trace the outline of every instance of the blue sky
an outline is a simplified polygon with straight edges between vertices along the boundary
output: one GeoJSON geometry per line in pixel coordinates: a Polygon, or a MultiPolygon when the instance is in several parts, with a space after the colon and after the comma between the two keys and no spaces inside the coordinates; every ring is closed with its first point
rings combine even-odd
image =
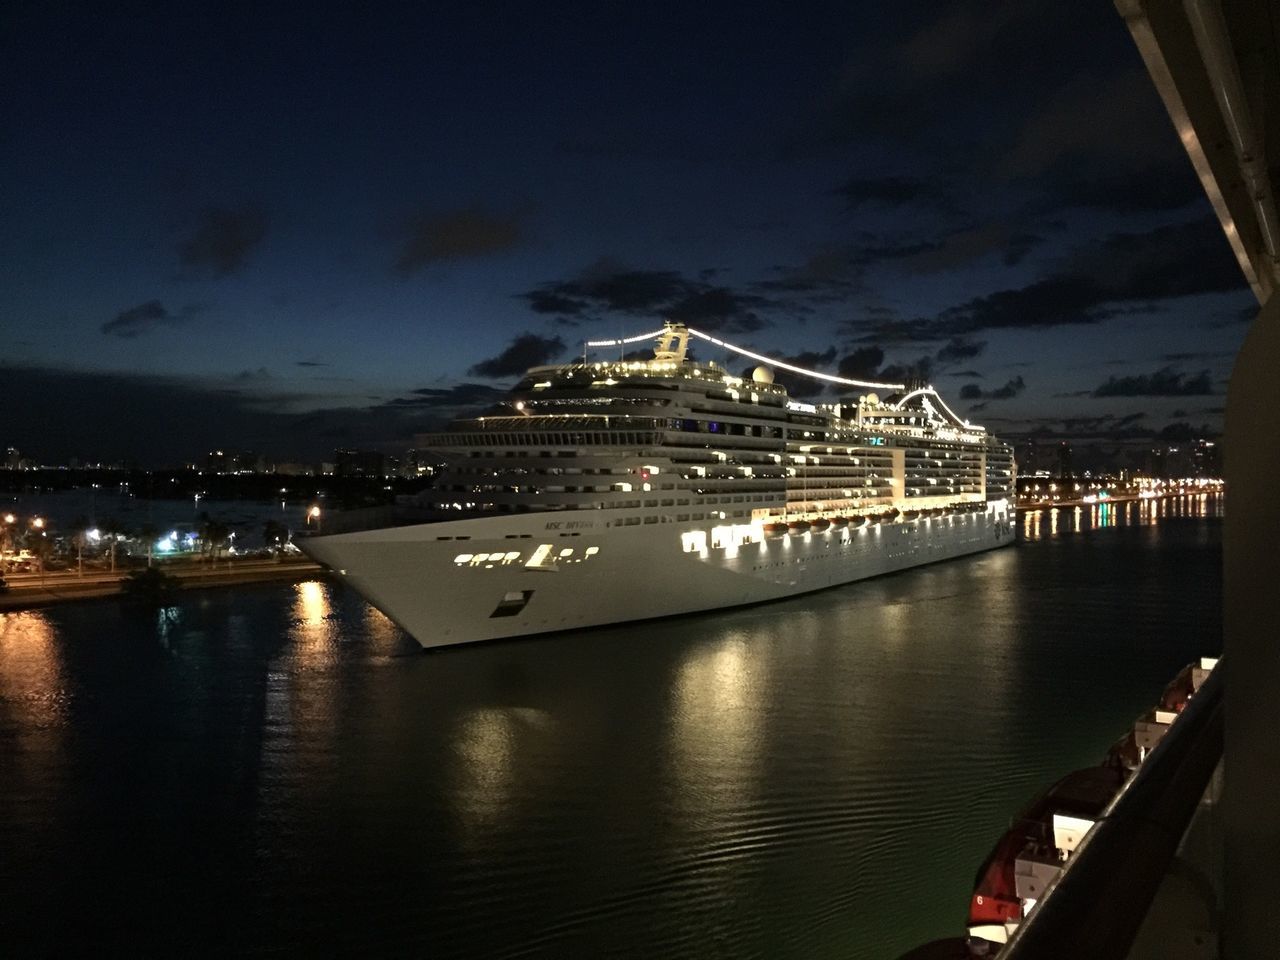
{"type": "Polygon", "coordinates": [[[1113,4],[798,4],[753,12],[738,5],[432,4],[325,10],[220,6],[168,14],[23,3],[0,14],[0,111],[9,120],[0,147],[0,359],[9,382],[45,399],[38,416],[8,423],[0,440],[43,455],[184,459],[216,443],[311,457],[338,443],[408,445],[414,432],[507,385],[515,366],[574,355],[582,339],[650,329],[670,314],[758,349],[866,374],[894,369],[926,375],[975,418],[1006,433],[1138,442],[1178,424],[1218,429],[1224,383],[1252,301],[1113,4]],[[166,418],[160,436],[128,409],[166,418]]]}

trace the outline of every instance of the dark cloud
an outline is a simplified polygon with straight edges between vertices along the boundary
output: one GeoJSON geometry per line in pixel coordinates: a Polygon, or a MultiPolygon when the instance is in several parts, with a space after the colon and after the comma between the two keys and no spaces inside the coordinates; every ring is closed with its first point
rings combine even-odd
{"type": "Polygon", "coordinates": [[[180,243],[178,250],[182,264],[195,271],[208,273],[220,277],[234,273],[243,267],[254,248],[258,246],[266,235],[268,223],[265,214],[257,207],[248,206],[240,208],[211,207],[202,212],[191,235],[180,243]]]}
{"type": "Polygon", "coordinates": [[[521,245],[525,240],[524,212],[496,213],[476,207],[442,213],[422,213],[412,218],[405,224],[403,241],[395,265],[396,270],[403,275],[410,275],[434,263],[486,257],[507,252],[521,245]]]}
{"type": "Polygon", "coordinates": [[[854,176],[832,192],[844,198],[850,209],[856,209],[865,204],[876,204],[891,208],[915,204],[938,204],[944,200],[934,181],[926,181],[910,177],[890,176],[874,178],[863,178],[854,176]]]}
{"type": "Polygon", "coordinates": [[[582,300],[575,299],[553,292],[545,290],[535,290],[523,295],[533,312],[569,316],[574,316],[583,312],[588,308],[588,303],[582,300]]]}
{"type": "Polygon", "coordinates": [[[1161,356],[1160,361],[1167,363],[1172,363],[1213,360],[1234,355],[1232,351],[1197,351],[1192,352],[1168,353],[1161,356]]]}
{"type": "Polygon", "coordinates": [[[1091,396],[1098,397],[1151,396],[1186,396],[1209,395],[1213,393],[1211,378],[1207,369],[1193,376],[1164,367],[1151,374],[1117,377],[1113,376],[1094,390],[1091,396]]]}
{"type": "Polygon", "coordinates": [[[163,327],[178,324],[197,312],[195,308],[188,307],[178,314],[171,313],[159,300],[152,300],[123,311],[100,326],[100,332],[106,335],[127,339],[133,339],[163,327]]]}
{"type": "Polygon", "coordinates": [[[1106,169],[1104,163],[1093,169],[1080,163],[1078,158],[1070,158],[1055,164],[1040,181],[1047,191],[1047,206],[1052,209],[1067,207],[1090,208],[1123,215],[1128,215],[1178,210],[1203,199],[1203,191],[1185,157],[1174,155],[1134,169],[1106,169]]]}
{"type": "Polygon", "coordinates": [[[7,442],[55,463],[74,456],[84,460],[125,460],[148,466],[173,465],[225,444],[263,451],[282,460],[317,461],[330,458],[335,446],[381,447],[404,450],[416,433],[440,427],[454,413],[490,401],[476,385],[460,385],[450,405],[442,396],[435,404],[366,403],[356,406],[343,405],[345,398],[319,394],[307,396],[265,392],[270,382],[255,379],[204,381],[189,377],[168,377],[11,366],[0,368],[0,376],[12,391],[41,398],[39,417],[12,418],[6,424],[7,442]],[[293,402],[305,401],[316,409],[295,412],[293,402]]]}
{"type": "Polygon", "coordinates": [[[937,352],[936,360],[939,365],[944,366],[977,357],[986,349],[987,342],[954,337],[937,352]]]}
{"type": "Polygon", "coordinates": [[[885,355],[883,349],[877,346],[859,347],[841,358],[837,370],[839,376],[849,379],[869,381],[877,381],[880,368],[884,361],[885,355]]]}
{"type": "Polygon", "coordinates": [[[1244,284],[1215,219],[1204,218],[1189,222],[1159,227],[1141,234],[1118,233],[1069,259],[1061,270],[1023,287],[998,291],[945,310],[934,317],[876,325],[862,334],[865,340],[889,339],[898,342],[968,335],[981,330],[1041,328],[1060,325],[1091,324],[1134,311],[1151,311],[1155,302],[1189,295],[1240,290],[1244,284]]]}
{"type": "Polygon", "coordinates": [[[1197,438],[1205,435],[1205,431],[1196,429],[1190,424],[1186,422],[1176,422],[1167,425],[1155,434],[1156,439],[1168,443],[1188,443],[1197,438]]]}
{"type": "Polygon", "coordinates": [[[518,335],[499,355],[476,363],[467,371],[470,375],[496,379],[521,375],[529,368],[546,364],[564,352],[565,344],[560,337],[549,338],[530,333],[518,335]]]}
{"type": "Polygon", "coordinates": [[[968,378],[981,379],[985,376],[976,370],[953,371],[947,375],[958,378],[968,378]]]}
{"type": "Polygon", "coordinates": [[[1002,386],[989,391],[984,391],[979,385],[971,383],[963,385],[959,392],[959,399],[964,400],[979,400],[990,401],[1011,399],[1022,393],[1026,387],[1024,378],[1020,375],[1008,381],[1002,386]]]}
{"type": "Polygon", "coordinates": [[[273,374],[265,367],[261,366],[255,369],[246,369],[241,371],[234,375],[233,380],[238,383],[246,383],[259,382],[273,379],[273,374]]]}
{"type": "Polygon", "coordinates": [[[761,312],[778,306],[764,297],[709,283],[703,279],[690,279],[676,271],[632,269],[610,259],[600,259],[573,279],[545,284],[520,295],[534,312],[557,315],[563,318],[601,318],[610,314],[638,316],[660,316],[712,331],[756,331],[769,324],[761,312]]]}
{"type": "Polygon", "coordinates": [[[324,367],[331,366],[328,363],[315,361],[307,361],[295,361],[296,366],[308,368],[324,367]]]}
{"type": "Polygon", "coordinates": [[[877,379],[882,381],[909,383],[914,380],[930,380],[934,367],[934,360],[932,356],[926,355],[918,358],[913,362],[894,364],[883,368],[879,373],[877,379]]]}
{"type": "Polygon", "coordinates": [[[385,402],[382,406],[389,409],[450,410],[491,405],[505,398],[507,394],[506,390],[488,385],[476,383],[462,383],[448,388],[421,388],[411,391],[408,396],[398,397],[385,402]]]}
{"type": "MultiPolygon", "coordinates": [[[[775,373],[775,382],[786,387],[790,396],[797,398],[809,398],[821,395],[825,391],[826,383],[815,378],[801,376],[779,368],[775,373]]],[[[836,348],[832,347],[825,351],[805,351],[795,355],[781,358],[786,362],[805,369],[815,369],[821,371],[835,361],[837,353],[836,348]]]]}
{"type": "Polygon", "coordinates": [[[732,330],[742,332],[756,331],[768,324],[756,311],[767,303],[762,298],[738,293],[724,287],[713,287],[690,293],[667,309],[666,317],[696,327],[702,327],[712,331],[732,330]]]}

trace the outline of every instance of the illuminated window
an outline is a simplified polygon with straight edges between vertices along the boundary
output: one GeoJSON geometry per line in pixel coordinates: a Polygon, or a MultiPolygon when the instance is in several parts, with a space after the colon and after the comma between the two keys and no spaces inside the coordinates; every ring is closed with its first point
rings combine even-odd
{"type": "Polygon", "coordinates": [[[593,556],[599,552],[599,547],[594,546],[586,548],[585,554],[588,556],[593,556]]]}
{"type": "Polygon", "coordinates": [[[571,556],[573,552],[573,548],[564,548],[559,551],[559,557],[564,558],[571,556]]]}
{"type": "Polygon", "coordinates": [[[454,562],[457,564],[464,564],[470,562],[474,555],[467,553],[456,555],[454,562]]]}

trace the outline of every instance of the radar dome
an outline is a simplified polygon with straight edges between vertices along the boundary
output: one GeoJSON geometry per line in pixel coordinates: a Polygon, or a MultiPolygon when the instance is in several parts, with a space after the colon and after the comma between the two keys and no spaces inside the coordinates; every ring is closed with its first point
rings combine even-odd
{"type": "Polygon", "coordinates": [[[757,366],[752,373],[752,378],[753,382],[763,384],[772,384],[774,380],[773,372],[768,368],[764,366],[757,366]]]}
{"type": "Polygon", "coordinates": [[[864,399],[868,406],[879,406],[879,396],[873,392],[867,394],[864,399]]]}

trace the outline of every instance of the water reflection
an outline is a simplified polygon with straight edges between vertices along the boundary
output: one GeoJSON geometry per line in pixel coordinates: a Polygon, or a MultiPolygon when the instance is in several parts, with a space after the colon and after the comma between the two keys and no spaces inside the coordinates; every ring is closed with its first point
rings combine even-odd
{"type": "Polygon", "coordinates": [[[1218,516],[1222,513],[1223,495],[1203,493],[1164,498],[1091,504],[1087,506],[1039,508],[1023,511],[1021,515],[1021,538],[1031,541],[1117,526],[1153,526],[1170,517],[1183,518],[1218,516]]]}
{"type": "Polygon", "coordinates": [[[757,766],[763,734],[761,692],[766,688],[768,659],[757,644],[752,648],[745,637],[731,636],[711,646],[697,645],[681,664],[674,679],[671,730],[671,755],[676,781],[689,786],[677,793],[685,812],[703,822],[747,802],[758,773],[757,766]]]}
{"type": "Polygon", "coordinates": [[[62,651],[47,615],[41,611],[0,614],[0,704],[22,735],[45,743],[47,733],[55,730],[64,722],[68,697],[64,684],[62,651]]]}

